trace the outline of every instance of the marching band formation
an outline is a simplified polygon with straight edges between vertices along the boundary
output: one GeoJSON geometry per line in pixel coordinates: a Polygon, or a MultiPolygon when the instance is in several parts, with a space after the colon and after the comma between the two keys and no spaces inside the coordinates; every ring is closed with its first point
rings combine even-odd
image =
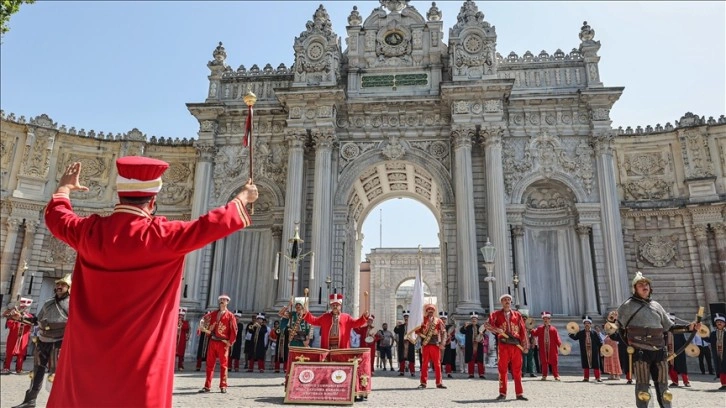
{"type": "MultiPolygon", "coordinates": [[[[47,381],[53,385],[47,407],[100,406],[109,401],[122,401],[129,406],[171,406],[174,370],[184,371],[184,356],[191,329],[184,308],[178,308],[183,255],[251,224],[247,208],[259,195],[251,179],[231,202],[193,221],[179,222],[155,216],[156,198],[167,163],[153,159],[129,156],[117,160],[118,173],[117,188],[121,202],[110,216],[77,216],[70,205],[69,192],[89,190],[79,183],[80,162],[69,165],[59,182],[59,187],[46,208],[45,219],[51,233],[74,248],[79,253],[74,276],[74,302],[70,302],[71,275],[57,280],[55,296],[44,302],[36,317],[29,312],[33,300],[22,298],[2,313],[9,331],[3,374],[9,374],[13,357],[16,361],[15,371],[20,374],[32,332],[34,344],[34,366],[24,400],[14,408],[32,408],[47,372],[47,381]],[[92,373],[102,370],[107,378],[100,383],[92,373]],[[122,298],[115,296],[118,287],[127,289],[122,298]],[[159,321],[158,325],[139,325],[138,321],[159,321]],[[131,256],[140,252],[149,256],[131,256]],[[106,316],[118,316],[110,322],[106,316]]],[[[206,377],[200,393],[210,393],[216,361],[221,364],[219,391],[227,393],[229,361],[236,372],[244,350],[247,372],[264,372],[270,349],[274,370],[289,375],[292,361],[359,362],[354,384],[356,400],[366,400],[371,392],[376,363],[385,370],[386,360],[393,372],[392,348],[397,347],[399,376],[416,376],[416,354],[420,360],[419,389],[427,388],[429,365],[433,365],[436,389],[445,389],[442,370],[452,379],[461,349],[469,378],[485,378],[485,357],[497,355],[498,400],[507,399],[508,375],[513,377],[515,399],[525,401],[522,375],[534,376],[533,361],[541,367],[542,381],[547,381],[549,373],[559,382],[558,355],[571,353],[571,343],[562,340],[549,312],[541,311],[542,324],[535,328],[534,319],[512,307],[512,295],[500,295],[501,309],[491,311],[482,325],[476,312],[459,327],[433,304],[423,305],[423,323],[410,325],[408,310],[390,333],[386,322],[376,331],[375,318],[366,311],[356,318],[342,311],[343,295],[331,293],[328,311],[316,317],[307,308],[307,289],[304,298],[292,298],[270,330],[265,313],[260,313],[242,330],[242,313],[229,310],[230,296],[218,296],[218,309],[205,314],[200,321],[196,371],[200,371],[202,361],[206,361],[206,377]],[[320,327],[320,348],[312,347],[314,325],[320,327]]],[[[650,405],[652,381],[659,406],[669,408],[673,399],[668,386],[690,385],[683,353],[694,357],[703,352],[706,337],[722,390],[726,390],[725,316],[714,314],[712,332],[701,322],[703,307],[694,322],[679,320],[652,298],[651,280],[637,272],[631,284],[632,296],[608,314],[603,330],[592,327],[593,319],[585,315],[582,330],[576,322],[567,323],[568,338],[579,343],[584,381],[589,381],[591,369],[598,383],[604,370],[613,380],[625,373],[629,385],[635,379],[635,403],[640,408],[650,405]],[[700,347],[692,342],[698,334],[700,347]]]]}

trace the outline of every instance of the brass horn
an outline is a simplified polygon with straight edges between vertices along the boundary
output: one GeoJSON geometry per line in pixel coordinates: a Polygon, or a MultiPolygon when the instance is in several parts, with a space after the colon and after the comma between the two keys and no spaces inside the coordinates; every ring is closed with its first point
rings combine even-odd
{"type": "Polygon", "coordinates": [[[579,326],[576,322],[572,321],[568,323],[566,327],[567,332],[571,334],[574,334],[580,331],[579,326]]]}

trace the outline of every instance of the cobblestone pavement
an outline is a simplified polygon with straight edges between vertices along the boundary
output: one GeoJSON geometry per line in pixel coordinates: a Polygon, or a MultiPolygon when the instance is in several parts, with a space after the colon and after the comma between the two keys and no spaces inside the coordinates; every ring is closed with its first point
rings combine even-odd
{"type": "MultiPolygon", "coordinates": [[[[507,400],[500,402],[494,400],[498,394],[496,376],[491,368],[487,368],[487,379],[468,379],[465,374],[455,374],[453,379],[444,378],[444,383],[449,389],[434,389],[433,373],[429,378],[429,388],[419,390],[419,375],[399,377],[397,372],[377,371],[373,378],[373,391],[367,401],[355,403],[359,407],[480,407],[486,406],[511,407],[634,407],[634,386],[625,384],[625,380],[583,383],[580,372],[571,371],[562,375],[562,382],[542,381],[537,378],[524,378],[524,389],[528,402],[515,400],[513,384],[510,379],[507,400]]],[[[219,374],[215,372],[212,393],[197,394],[204,381],[204,372],[186,371],[176,374],[173,401],[173,406],[199,408],[227,406],[236,407],[296,406],[283,404],[284,394],[282,383],[284,374],[264,373],[230,373],[228,394],[221,394],[218,388],[219,374]]],[[[719,385],[712,375],[691,374],[691,388],[671,388],[674,398],[673,407],[695,406],[699,408],[726,407],[726,392],[718,391],[719,385]]],[[[0,407],[7,408],[20,403],[29,384],[28,374],[1,375],[0,407]]],[[[38,399],[38,407],[45,407],[49,393],[43,389],[38,399]]],[[[98,373],[99,382],[103,382],[103,373],[98,373]]],[[[26,361],[26,370],[31,368],[26,361]]]]}

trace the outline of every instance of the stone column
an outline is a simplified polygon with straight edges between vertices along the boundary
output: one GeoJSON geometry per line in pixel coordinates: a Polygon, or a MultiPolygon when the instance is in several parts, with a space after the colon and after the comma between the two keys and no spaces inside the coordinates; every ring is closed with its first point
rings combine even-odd
{"type": "MultiPolygon", "coordinates": [[[[332,214],[332,148],[335,137],[333,129],[315,129],[312,134],[316,149],[314,177],[313,215],[312,224],[312,249],[315,259],[312,275],[315,279],[309,282],[311,297],[317,297],[319,287],[323,286],[325,278],[331,269],[332,252],[331,231],[333,219],[332,214]]],[[[325,310],[325,305],[311,304],[311,310],[321,311],[325,310]]]]}
{"type": "MultiPolygon", "coordinates": [[[[526,291],[523,289],[530,289],[530,297],[532,294],[532,288],[527,285],[527,277],[524,248],[524,227],[521,225],[515,225],[512,230],[515,240],[515,245],[514,252],[515,250],[516,268],[519,280],[519,284],[517,296],[521,305],[525,306],[523,294],[526,291]]],[[[530,316],[532,316],[532,312],[530,312],[530,316]]]]}
{"type": "Polygon", "coordinates": [[[25,271],[28,269],[27,262],[32,254],[32,245],[34,238],[34,234],[36,229],[40,222],[36,220],[25,220],[25,232],[22,245],[18,266],[15,273],[15,277],[10,298],[11,301],[16,301],[19,297],[23,288],[25,271]]]}
{"type": "Polygon", "coordinates": [[[715,279],[711,269],[711,261],[710,252],[708,244],[708,233],[707,226],[703,224],[695,224],[692,229],[697,245],[700,268],[703,280],[706,303],[715,303],[719,301],[715,279]]]}
{"type": "Polygon", "coordinates": [[[602,224],[604,258],[605,268],[610,286],[610,308],[615,309],[622,303],[629,294],[627,290],[628,284],[628,276],[624,253],[622,229],[619,211],[619,203],[615,178],[615,172],[613,160],[612,133],[603,133],[594,137],[596,156],[597,173],[599,177],[599,184],[602,224]]]}
{"type": "Polygon", "coordinates": [[[0,265],[0,290],[4,293],[8,293],[8,287],[10,284],[10,271],[13,255],[15,249],[19,227],[22,223],[22,219],[12,217],[7,219],[7,234],[4,247],[2,253],[2,259],[0,265]]]}
{"type": "Polygon", "coordinates": [[[495,129],[482,129],[484,139],[485,151],[487,198],[487,215],[488,233],[491,243],[497,248],[495,263],[496,291],[495,296],[498,300],[499,295],[506,293],[507,287],[511,281],[509,274],[510,269],[509,246],[507,240],[507,221],[505,201],[504,179],[502,165],[502,141],[503,131],[500,127],[495,129]]]}
{"type": "Polygon", "coordinates": [[[720,223],[713,226],[716,243],[718,254],[718,262],[720,267],[721,273],[723,293],[722,299],[726,298],[726,223],[720,223]]]}
{"type": "Polygon", "coordinates": [[[592,259],[589,238],[591,227],[587,225],[580,224],[575,227],[580,243],[583,280],[584,287],[585,309],[585,315],[592,316],[598,315],[598,312],[596,290],[592,266],[592,259]]]}
{"type": "Polygon", "coordinates": [[[452,130],[451,137],[454,144],[455,177],[457,243],[457,274],[459,299],[456,310],[460,314],[467,314],[472,311],[481,310],[477,262],[476,231],[474,206],[473,201],[473,180],[471,151],[472,139],[475,134],[475,128],[459,128],[452,130]]]}
{"type": "MultiPolygon", "coordinates": [[[[196,146],[197,154],[197,163],[195,169],[191,219],[196,219],[207,211],[211,194],[210,190],[213,184],[213,163],[216,152],[216,147],[210,143],[208,144],[200,144],[196,146]]],[[[183,279],[181,285],[181,302],[183,306],[195,308],[201,306],[201,292],[200,288],[203,268],[202,264],[203,254],[207,249],[203,248],[188,254],[186,259],[183,279]]]]}
{"type": "MultiPolygon", "coordinates": [[[[286,135],[286,139],[288,143],[288,159],[286,183],[285,205],[282,230],[281,249],[282,254],[289,255],[290,247],[289,241],[294,235],[295,223],[301,222],[302,210],[303,169],[304,161],[304,143],[306,136],[306,129],[289,129],[286,135]]],[[[291,264],[281,254],[277,286],[276,307],[280,308],[286,305],[292,295],[298,295],[291,286],[292,275],[290,270],[291,264]]],[[[300,277],[296,275],[294,280],[298,281],[300,277]]],[[[298,274],[299,270],[294,272],[298,274]]]]}

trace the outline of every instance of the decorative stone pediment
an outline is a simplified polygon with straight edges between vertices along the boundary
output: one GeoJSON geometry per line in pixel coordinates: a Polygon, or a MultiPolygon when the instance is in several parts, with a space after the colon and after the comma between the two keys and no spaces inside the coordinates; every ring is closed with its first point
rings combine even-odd
{"type": "Polygon", "coordinates": [[[332,24],[329,16],[322,4],[313,15],[313,20],[307,22],[305,30],[294,40],[295,62],[293,69],[294,77],[293,86],[303,86],[312,85],[329,86],[337,84],[340,74],[340,63],[342,56],[341,52],[340,39],[332,30],[332,24]]]}
{"type": "Polygon", "coordinates": [[[449,41],[449,56],[452,69],[452,77],[453,81],[462,80],[480,79],[497,74],[496,42],[496,32],[494,27],[484,20],[484,15],[473,1],[467,0],[462,6],[457,17],[457,24],[450,30],[449,41]]]}
{"type": "Polygon", "coordinates": [[[595,176],[593,165],[593,148],[583,139],[577,144],[572,154],[568,153],[559,137],[549,135],[545,130],[538,136],[532,136],[527,144],[522,147],[521,142],[510,139],[504,141],[503,156],[503,164],[505,179],[505,191],[510,196],[518,181],[531,174],[538,174],[546,179],[553,178],[555,174],[577,179],[586,193],[591,195],[595,176]]]}

